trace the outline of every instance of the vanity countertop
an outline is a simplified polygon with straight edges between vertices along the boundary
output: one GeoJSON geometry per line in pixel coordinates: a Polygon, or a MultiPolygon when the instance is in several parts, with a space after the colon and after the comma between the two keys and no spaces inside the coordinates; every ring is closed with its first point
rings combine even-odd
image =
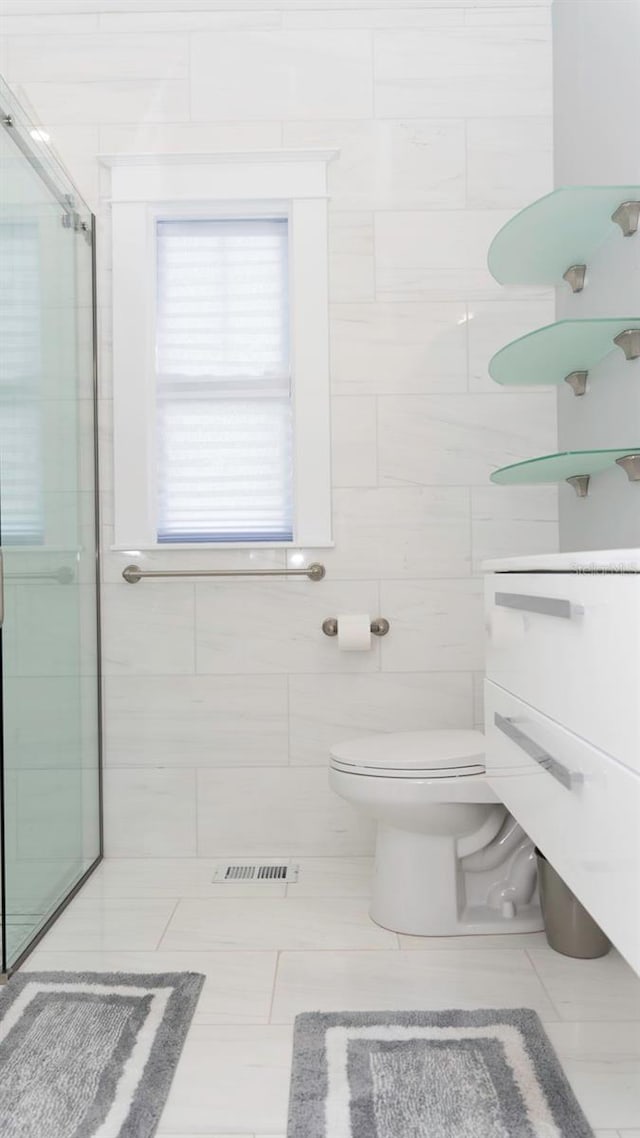
{"type": "Polygon", "coordinates": [[[636,573],[640,573],[640,548],[627,548],[541,554],[486,560],[482,565],[483,572],[553,572],[636,573]]]}

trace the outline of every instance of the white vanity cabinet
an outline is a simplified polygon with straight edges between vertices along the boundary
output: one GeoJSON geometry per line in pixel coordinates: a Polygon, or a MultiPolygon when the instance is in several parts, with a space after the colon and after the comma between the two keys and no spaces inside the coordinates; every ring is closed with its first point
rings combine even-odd
{"type": "Polygon", "coordinates": [[[487,771],[493,788],[633,967],[640,972],[640,549],[505,560],[486,564],[486,648],[485,725],[487,741],[487,771]]]}

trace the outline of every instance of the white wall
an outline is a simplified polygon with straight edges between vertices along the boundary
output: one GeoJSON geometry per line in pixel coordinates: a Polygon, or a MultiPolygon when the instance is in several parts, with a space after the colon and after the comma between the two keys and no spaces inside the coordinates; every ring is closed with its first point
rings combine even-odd
{"type": "MultiPolygon", "coordinates": [[[[488,555],[553,549],[557,540],[553,489],[503,490],[487,483],[491,468],[555,448],[555,398],[549,392],[500,390],[487,379],[489,354],[508,340],[552,318],[552,299],[540,290],[506,290],[493,283],[484,265],[489,239],[513,212],[551,187],[551,62],[549,4],[408,1],[406,5],[248,0],[224,10],[215,1],[187,13],[163,3],[85,3],[85,12],[53,18],[54,4],[30,0],[29,14],[4,17],[7,78],[28,98],[101,217],[101,350],[107,852],[113,855],[361,854],[370,850],[370,830],[327,790],[325,767],[329,741],[370,730],[471,725],[479,714],[483,631],[478,563],[488,555]],[[324,583],[277,581],[123,583],[120,573],[129,558],[109,552],[112,518],[108,203],[99,199],[97,153],[268,148],[339,147],[342,155],[331,167],[330,225],[335,549],[318,554],[328,567],[324,583]],[[322,618],[363,608],[391,620],[391,634],[368,654],[345,655],[319,631],[322,618]]],[[[249,553],[174,553],[154,554],[154,565],[247,565],[249,553]]],[[[284,564],[284,553],[256,555],[250,564],[284,564]]],[[[58,0],[66,13],[82,5],[58,0]]]]}

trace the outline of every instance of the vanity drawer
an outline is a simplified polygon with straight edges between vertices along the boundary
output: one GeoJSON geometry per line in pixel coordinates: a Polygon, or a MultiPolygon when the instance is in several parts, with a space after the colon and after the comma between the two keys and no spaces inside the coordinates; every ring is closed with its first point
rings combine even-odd
{"type": "Polygon", "coordinates": [[[636,969],[640,971],[640,840],[637,833],[640,814],[640,775],[628,769],[488,680],[485,687],[487,773],[490,785],[600,925],[636,969]]]}
{"type": "Polygon", "coordinates": [[[487,677],[636,770],[640,771],[640,576],[633,574],[508,574],[489,574],[486,583],[487,677]]]}

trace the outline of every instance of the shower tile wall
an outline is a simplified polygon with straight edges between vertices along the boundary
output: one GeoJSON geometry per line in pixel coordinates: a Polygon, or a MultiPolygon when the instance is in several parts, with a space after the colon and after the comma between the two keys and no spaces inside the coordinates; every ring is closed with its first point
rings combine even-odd
{"type": "MultiPolygon", "coordinates": [[[[493,283],[484,266],[488,241],[512,212],[551,188],[551,47],[548,3],[379,4],[245,0],[226,12],[218,0],[206,11],[112,12],[54,15],[63,0],[41,0],[45,15],[5,16],[0,27],[6,76],[31,104],[100,217],[101,394],[106,730],[106,846],[111,856],[360,855],[371,850],[371,830],[327,789],[325,767],[329,741],[370,730],[473,725],[481,710],[482,624],[478,563],[489,555],[556,548],[556,501],[554,489],[505,490],[487,484],[491,468],[555,448],[555,397],[553,392],[500,390],[486,376],[486,359],[502,343],[553,318],[552,298],[540,290],[504,290],[493,283]],[[302,551],[328,565],[325,582],[267,581],[123,583],[120,573],[130,557],[110,552],[112,518],[108,183],[100,180],[97,153],[268,149],[340,147],[340,158],[330,165],[330,271],[335,549],[302,551]],[[319,630],[325,616],[362,609],[389,617],[392,633],[367,654],[342,654],[319,630]]],[[[247,565],[248,553],[157,554],[157,566],[247,565]]],[[[256,556],[250,564],[285,565],[284,552],[256,556]]]]}

